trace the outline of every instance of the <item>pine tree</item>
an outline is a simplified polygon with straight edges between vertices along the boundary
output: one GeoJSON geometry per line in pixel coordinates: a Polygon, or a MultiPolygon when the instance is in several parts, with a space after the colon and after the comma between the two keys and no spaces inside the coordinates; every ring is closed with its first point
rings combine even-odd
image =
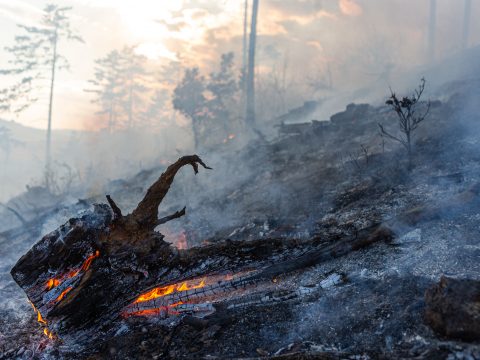
{"type": "Polygon", "coordinates": [[[0,74],[17,76],[19,80],[14,85],[0,91],[1,109],[18,114],[38,100],[33,93],[36,83],[48,74],[49,78],[49,91],[48,114],[46,145],[45,176],[45,186],[49,189],[49,180],[51,176],[51,133],[55,78],[58,70],[68,68],[69,64],[66,58],[59,54],[58,48],[60,40],[84,41],[72,31],[67,13],[71,10],[71,7],[61,7],[49,3],[44,9],[40,26],[29,26],[18,24],[17,26],[22,30],[22,34],[15,36],[15,45],[5,48],[14,58],[8,62],[13,66],[9,69],[0,70],[0,74]]]}
{"type": "Polygon", "coordinates": [[[92,102],[97,104],[101,109],[96,113],[102,116],[106,114],[107,120],[107,128],[110,133],[118,124],[120,113],[120,109],[122,100],[125,96],[125,90],[122,83],[120,54],[116,49],[102,58],[95,60],[95,70],[94,79],[88,81],[93,85],[93,89],[87,89],[86,92],[90,92],[96,94],[97,96],[92,102]]]}
{"type": "Polygon", "coordinates": [[[207,106],[211,115],[216,122],[221,122],[224,130],[224,136],[229,136],[230,123],[233,117],[233,110],[235,107],[236,101],[235,97],[238,90],[238,86],[233,68],[234,64],[234,54],[231,52],[226,54],[221,55],[220,69],[219,72],[214,72],[210,74],[209,81],[206,88],[211,94],[208,101],[207,106]]]}
{"type": "Polygon", "coordinates": [[[195,67],[195,68],[186,69],[183,78],[174,90],[173,103],[174,109],[180,111],[181,113],[192,121],[192,128],[194,139],[194,143],[195,149],[199,150],[201,129],[209,115],[206,107],[207,101],[204,92],[206,88],[204,77],[199,74],[199,69],[195,67]]]}
{"type": "Polygon", "coordinates": [[[143,107],[144,104],[145,94],[151,91],[149,84],[150,80],[149,75],[145,67],[146,58],[136,54],[133,47],[124,47],[121,51],[113,50],[104,57],[96,60],[94,78],[88,81],[93,87],[84,91],[94,93],[97,97],[92,101],[98,104],[100,108],[98,115],[107,116],[107,127],[110,132],[115,128],[131,128],[143,120],[141,115],[145,111],[143,107]]]}
{"type": "Polygon", "coordinates": [[[133,47],[124,47],[121,52],[121,58],[123,62],[123,67],[125,88],[127,92],[123,107],[127,115],[127,128],[133,128],[138,119],[137,116],[143,111],[140,107],[144,102],[144,98],[143,94],[150,91],[148,84],[149,80],[149,75],[145,68],[146,58],[143,56],[136,54],[133,47]]]}
{"type": "Polygon", "coordinates": [[[142,124],[150,128],[154,128],[159,124],[159,120],[162,119],[168,118],[169,114],[168,113],[169,106],[168,105],[168,101],[170,97],[170,94],[168,90],[160,88],[156,90],[151,98],[145,111],[141,115],[142,124]]]}

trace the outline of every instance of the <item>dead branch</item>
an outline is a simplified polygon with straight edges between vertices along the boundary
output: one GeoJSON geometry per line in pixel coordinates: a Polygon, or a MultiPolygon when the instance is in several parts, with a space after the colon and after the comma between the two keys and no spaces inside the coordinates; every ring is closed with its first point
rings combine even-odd
{"type": "Polygon", "coordinates": [[[163,224],[171,220],[179,218],[185,215],[186,211],[186,207],[185,206],[182,210],[175,212],[175,213],[168,216],[166,216],[157,220],[156,226],[163,224]]]}
{"type": "Polygon", "coordinates": [[[167,169],[153,185],[148,189],[147,193],[143,199],[132,213],[133,218],[146,229],[153,229],[157,226],[158,220],[158,208],[165,196],[167,194],[177,172],[185,165],[191,165],[193,168],[196,175],[198,172],[198,166],[199,164],[206,169],[211,169],[196,155],[191,155],[189,156],[185,156],[177,160],[174,164],[170,165],[167,169]]]}
{"type": "Polygon", "coordinates": [[[430,101],[427,102],[426,109],[421,116],[417,114],[418,105],[420,104],[420,100],[424,92],[426,80],[422,77],[420,84],[411,96],[405,96],[402,98],[398,97],[390,88],[391,95],[386,102],[398,116],[398,124],[403,137],[398,137],[387,131],[382,124],[378,123],[381,135],[400,143],[406,148],[409,159],[409,164],[411,167],[412,138],[414,132],[418,127],[426,118],[429,113],[431,105],[430,101]]]}
{"type": "Polygon", "coordinates": [[[110,195],[106,195],[107,200],[114,214],[114,220],[119,219],[121,219],[123,216],[120,208],[119,208],[111,197],[110,195]]]}
{"type": "Polygon", "coordinates": [[[11,207],[6,205],[2,203],[0,203],[0,205],[1,205],[11,212],[19,219],[23,226],[26,226],[27,224],[27,222],[23,216],[17,211],[11,207]]]}

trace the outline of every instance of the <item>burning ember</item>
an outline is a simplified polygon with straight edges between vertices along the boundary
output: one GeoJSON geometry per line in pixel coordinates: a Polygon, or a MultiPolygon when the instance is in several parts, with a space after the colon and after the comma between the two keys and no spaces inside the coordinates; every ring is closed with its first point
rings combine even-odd
{"type": "Polygon", "coordinates": [[[69,292],[74,288],[70,286],[71,287],[69,287],[63,291],[62,292],[56,299],[55,302],[58,302],[62,300],[68,292],[69,292]]]}
{"type": "MultiPolygon", "coordinates": [[[[46,290],[50,290],[62,284],[66,280],[74,277],[83,272],[87,271],[91,265],[91,264],[95,258],[99,257],[100,253],[98,250],[95,253],[87,257],[80,268],[72,270],[66,274],[58,277],[49,279],[46,284],[46,290]]],[[[68,287],[56,298],[56,302],[62,300],[69,291],[72,290],[72,287],[68,287]]]]}
{"type": "Polygon", "coordinates": [[[156,308],[141,310],[138,311],[125,314],[127,316],[159,316],[163,314],[173,314],[175,315],[180,313],[174,310],[177,306],[184,304],[182,303],[184,302],[179,302],[177,303],[171,304],[167,306],[156,308]]]}
{"type": "Polygon", "coordinates": [[[180,284],[175,284],[162,287],[155,288],[148,292],[141,295],[136,299],[134,303],[144,302],[153,299],[165,296],[177,292],[181,292],[193,289],[196,289],[205,287],[205,279],[202,279],[199,284],[194,284],[186,281],[180,284]]]}
{"type": "Polygon", "coordinates": [[[233,293],[238,290],[240,291],[253,284],[248,278],[252,271],[247,271],[240,274],[214,275],[199,279],[194,279],[175,284],[168,285],[154,288],[149,291],[138,296],[136,300],[126,307],[122,313],[123,317],[136,316],[157,316],[178,315],[182,313],[212,313],[214,309],[212,304],[226,298],[228,294],[233,293]]]}
{"type": "Polygon", "coordinates": [[[179,250],[180,249],[184,250],[188,248],[188,246],[186,234],[183,230],[177,238],[176,245],[176,246],[179,250]]]}
{"type": "MultiPolygon", "coordinates": [[[[73,279],[87,271],[90,267],[93,261],[100,256],[100,252],[97,250],[86,258],[83,262],[81,266],[66,273],[49,279],[45,284],[46,293],[43,295],[49,300],[50,304],[56,304],[65,298],[69,292],[74,289],[74,280],[69,279],[73,279]]],[[[29,302],[37,316],[37,320],[43,328],[43,333],[50,339],[55,339],[56,337],[48,328],[47,322],[43,317],[40,311],[36,308],[32,302],[29,302]]]]}
{"type": "Polygon", "coordinates": [[[32,307],[34,311],[37,315],[37,320],[39,323],[43,328],[43,332],[50,340],[54,340],[55,339],[55,335],[48,329],[46,320],[44,320],[39,310],[34,306],[32,302],[29,301],[29,302],[32,307]]]}

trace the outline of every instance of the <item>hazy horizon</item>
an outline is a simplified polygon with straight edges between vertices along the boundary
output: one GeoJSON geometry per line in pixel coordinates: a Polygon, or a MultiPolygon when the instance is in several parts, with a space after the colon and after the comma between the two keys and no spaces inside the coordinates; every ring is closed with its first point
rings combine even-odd
{"type": "MultiPolygon", "coordinates": [[[[259,15],[256,72],[266,77],[283,75],[292,90],[298,94],[291,105],[299,105],[304,101],[335,95],[380,81],[383,88],[393,85],[382,79],[382,72],[389,71],[393,83],[397,74],[425,63],[429,9],[429,0],[417,1],[391,0],[387,2],[378,0],[290,0],[284,1],[262,0],[260,4],[259,15]],[[306,86],[308,82],[323,80],[329,75],[334,86],[328,91],[314,91],[306,86]]],[[[243,2],[223,0],[186,0],[167,3],[147,1],[79,0],[62,0],[57,2],[59,6],[72,6],[71,17],[72,27],[84,38],[85,43],[60,43],[60,50],[71,62],[71,70],[58,73],[54,99],[53,129],[99,129],[102,125],[95,114],[97,107],[91,103],[92,95],[85,92],[94,72],[94,60],[124,46],[134,46],[137,53],[147,56],[149,69],[156,73],[172,61],[179,62],[178,73],[169,73],[169,81],[178,82],[183,68],[197,65],[205,75],[217,67],[220,53],[235,52],[235,64],[238,70],[242,62],[243,2]]],[[[0,0],[0,17],[2,21],[0,36],[1,50],[0,66],[4,68],[9,57],[2,47],[12,45],[14,36],[21,33],[15,24],[37,24],[46,1],[26,0],[14,1],[0,0]]],[[[453,54],[461,49],[463,3],[450,0],[438,0],[437,35],[436,59],[440,60],[453,54]]],[[[0,118],[11,119],[35,128],[46,128],[48,92],[46,88],[38,103],[17,117],[7,113],[0,114],[0,118]]],[[[480,43],[480,25],[471,21],[469,47],[480,43]]],[[[472,13],[478,13],[480,5],[476,1],[472,5],[472,13]]],[[[182,127],[189,123],[176,114],[182,127]]],[[[166,80],[158,78],[159,83],[166,80]]]]}

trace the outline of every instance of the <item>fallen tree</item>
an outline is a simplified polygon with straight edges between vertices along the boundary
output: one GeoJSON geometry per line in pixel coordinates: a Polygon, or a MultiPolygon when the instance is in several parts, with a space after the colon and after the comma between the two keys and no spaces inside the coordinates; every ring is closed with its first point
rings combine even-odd
{"type": "Polygon", "coordinates": [[[10,273],[27,294],[47,335],[60,338],[67,343],[86,344],[109,333],[115,323],[132,314],[166,313],[170,308],[176,313],[187,311],[213,312],[228,292],[251,288],[262,282],[270,282],[278,276],[304,268],[348,253],[380,241],[389,241],[393,236],[392,231],[378,223],[342,239],[323,239],[315,237],[306,241],[278,239],[264,239],[252,241],[226,241],[213,245],[185,250],[177,250],[164,241],[163,235],[155,230],[156,226],[185,215],[185,208],[158,220],[158,208],[167,193],[178,171],[185,165],[191,165],[197,174],[199,165],[209,169],[197,155],[183,157],[169,167],[148,190],[145,196],[132,213],[125,216],[111,197],[107,195],[108,205],[96,205],[92,211],[79,218],[73,218],[56,230],[44,237],[18,261],[10,273]],[[204,299],[210,299],[208,307],[201,304],[204,299]]]}

